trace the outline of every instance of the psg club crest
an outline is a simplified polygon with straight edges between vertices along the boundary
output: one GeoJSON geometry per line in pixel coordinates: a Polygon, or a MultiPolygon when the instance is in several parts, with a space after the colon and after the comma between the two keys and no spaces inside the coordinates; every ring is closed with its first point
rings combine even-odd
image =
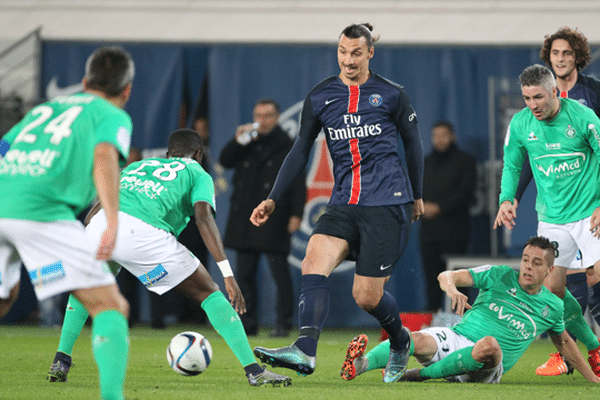
{"type": "Polygon", "coordinates": [[[380,106],[383,102],[381,95],[377,94],[372,94],[369,98],[369,102],[372,106],[376,107],[380,106]]]}
{"type": "MultiPolygon", "coordinates": [[[[292,236],[290,253],[287,260],[292,266],[299,268],[304,257],[310,236],[317,221],[325,211],[331,195],[334,184],[334,179],[332,169],[332,161],[329,154],[324,134],[321,132],[315,142],[313,148],[314,149],[307,176],[307,196],[301,228],[292,236]]],[[[298,133],[300,116],[303,102],[301,101],[281,113],[279,125],[294,139],[298,133]]],[[[342,272],[354,268],[355,262],[345,261],[333,272],[342,272]]],[[[377,95],[372,96],[379,96],[379,104],[381,104],[381,96],[377,95]]]]}

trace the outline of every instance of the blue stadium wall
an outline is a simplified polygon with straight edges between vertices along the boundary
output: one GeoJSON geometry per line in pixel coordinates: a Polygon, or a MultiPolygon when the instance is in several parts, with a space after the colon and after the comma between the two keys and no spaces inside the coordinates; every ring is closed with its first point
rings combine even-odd
{"type": "MultiPolygon", "coordinates": [[[[209,115],[211,131],[210,154],[216,161],[222,148],[233,136],[237,125],[251,120],[253,103],[260,97],[276,98],[284,111],[298,104],[313,86],[323,79],[339,72],[335,45],[201,45],[120,43],[131,53],[136,63],[136,73],[132,96],[126,110],[131,114],[134,126],[132,144],[141,149],[164,148],[169,132],[183,125],[191,126],[190,112],[182,114],[182,104],[190,111],[195,108],[205,74],[209,73],[209,115]]],[[[437,120],[446,119],[454,123],[458,134],[459,146],[475,155],[481,163],[488,159],[489,118],[488,113],[488,81],[490,77],[503,78],[516,82],[519,74],[526,66],[539,62],[537,47],[462,47],[440,46],[414,47],[377,45],[371,64],[372,71],[404,86],[416,110],[425,151],[430,152],[430,128],[437,120]]],[[[43,42],[42,94],[53,77],[62,88],[80,83],[86,57],[101,43],[79,42],[43,42]]],[[[418,244],[419,222],[413,225],[409,244],[386,289],[396,297],[401,311],[415,311],[425,309],[424,283],[418,244]]],[[[331,276],[331,305],[327,326],[376,326],[374,319],[356,306],[351,296],[353,271],[349,269],[331,276]]],[[[261,269],[260,308],[262,325],[274,325],[274,283],[264,265],[261,269]]],[[[489,254],[489,232],[488,215],[484,213],[474,218],[474,229],[471,249],[473,253],[489,254]]],[[[519,242],[535,232],[535,215],[531,206],[528,212],[520,207],[519,221],[526,221],[514,232],[519,242]]],[[[230,189],[217,196],[217,222],[223,232],[227,218],[230,189]]],[[[224,288],[219,272],[211,261],[209,268],[215,279],[224,288]]],[[[293,267],[296,297],[299,290],[300,270],[293,267]]],[[[223,177],[228,181],[232,171],[225,171],[223,177]]],[[[230,260],[235,261],[235,252],[229,251],[230,260]]]]}

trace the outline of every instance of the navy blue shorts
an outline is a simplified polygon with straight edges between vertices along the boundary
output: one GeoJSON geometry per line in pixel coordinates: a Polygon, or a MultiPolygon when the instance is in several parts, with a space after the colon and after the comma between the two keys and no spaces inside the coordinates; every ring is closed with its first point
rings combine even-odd
{"type": "Polygon", "coordinates": [[[407,245],[412,221],[412,203],[407,204],[372,207],[350,205],[328,206],[326,212],[320,217],[315,226],[312,234],[322,234],[343,239],[349,243],[350,251],[347,259],[356,261],[356,274],[361,276],[374,277],[385,277],[391,275],[397,262],[407,245]]]}

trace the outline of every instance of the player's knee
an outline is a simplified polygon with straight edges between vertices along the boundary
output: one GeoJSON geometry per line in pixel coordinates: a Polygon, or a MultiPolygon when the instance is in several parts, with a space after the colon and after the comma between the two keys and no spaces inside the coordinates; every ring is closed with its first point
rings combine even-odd
{"type": "Polygon", "coordinates": [[[368,312],[372,311],[378,304],[380,300],[366,291],[357,289],[353,289],[353,297],[357,305],[362,309],[368,312]]]}
{"type": "Polygon", "coordinates": [[[130,305],[128,301],[122,296],[119,297],[121,298],[117,300],[118,304],[118,311],[127,319],[129,318],[130,312],[130,305]]]}
{"type": "Polygon", "coordinates": [[[600,282],[600,274],[596,271],[594,267],[593,267],[586,269],[586,273],[587,283],[588,287],[591,287],[600,282]]]}
{"type": "Polygon", "coordinates": [[[486,336],[478,341],[475,345],[473,351],[473,357],[476,361],[481,362],[489,362],[495,360],[499,362],[501,355],[501,349],[496,339],[491,336],[486,336]]]}

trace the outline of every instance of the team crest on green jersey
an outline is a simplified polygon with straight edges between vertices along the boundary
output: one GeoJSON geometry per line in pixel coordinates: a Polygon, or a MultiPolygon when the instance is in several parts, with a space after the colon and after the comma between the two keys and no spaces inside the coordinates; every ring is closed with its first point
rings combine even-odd
{"type": "Polygon", "coordinates": [[[565,134],[567,137],[571,139],[575,137],[576,136],[576,132],[574,128],[569,124],[566,129],[565,134]]]}
{"type": "Polygon", "coordinates": [[[542,311],[541,313],[542,317],[547,318],[549,314],[549,307],[547,304],[546,306],[542,311]]]}

